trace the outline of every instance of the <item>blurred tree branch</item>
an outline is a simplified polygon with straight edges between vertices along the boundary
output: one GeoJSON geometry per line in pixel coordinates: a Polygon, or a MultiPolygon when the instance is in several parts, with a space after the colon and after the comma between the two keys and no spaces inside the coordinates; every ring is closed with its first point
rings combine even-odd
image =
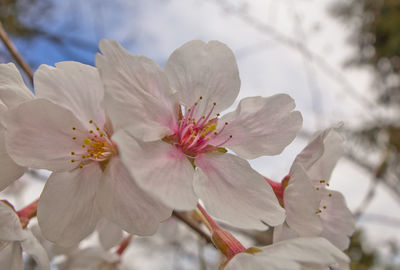
{"type": "Polygon", "coordinates": [[[4,29],[2,24],[0,21],[0,38],[4,45],[10,53],[11,54],[13,58],[21,68],[26,74],[30,80],[30,81],[33,86],[33,74],[32,70],[25,60],[22,57],[17,50],[4,29]]]}

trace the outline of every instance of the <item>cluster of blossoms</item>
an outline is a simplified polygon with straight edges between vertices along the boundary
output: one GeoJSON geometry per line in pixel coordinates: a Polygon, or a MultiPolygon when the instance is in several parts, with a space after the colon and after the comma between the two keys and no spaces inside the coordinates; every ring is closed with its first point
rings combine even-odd
{"type": "Polygon", "coordinates": [[[267,97],[249,97],[241,100],[233,112],[221,113],[232,105],[239,93],[240,81],[237,65],[232,51],[225,45],[216,41],[209,42],[191,41],[174,51],[163,69],[150,59],[140,55],[131,54],[115,41],[104,40],[99,43],[100,52],[96,57],[95,67],[75,62],[60,62],[53,67],[41,65],[34,75],[34,96],[25,85],[14,64],[0,64],[1,137],[0,142],[1,191],[19,178],[27,168],[52,170],[37,203],[16,212],[8,202],[0,203],[0,264],[13,269],[23,269],[22,250],[33,257],[41,269],[50,269],[48,256],[28,226],[29,219],[37,215],[38,224],[44,239],[68,249],[69,263],[59,265],[60,269],[106,269],[119,269],[120,255],[131,239],[121,239],[121,230],[133,235],[149,236],[155,233],[160,223],[170,217],[173,211],[196,211],[210,231],[213,243],[227,257],[219,269],[348,269],[349,259],[343,252],[349,245],[349,236],[354,232],[354,221],[341,193],[328,189],[330,175],[342,152],[342,139],[335,127],[317,133],[314,138],[296,158],[287,176],[280,182],[273,182],[250,167],[248,160],[268,155],[277,155],[293,141],[302,125],[301,113],[294,111],[295,103],[286,93],[267,97]],[[221,228],[212,217],[237,228],[265,230],[273,226],[274,242],[271,246],[246,248],[228,232],[221,228]],[[102,224],[111,222],[118,240],[103,239],[103,247],[100,252],[79,249],[78,244],[102,224]],[[116,254],[108,251],[117,243],[122,243],[116,254]]]}

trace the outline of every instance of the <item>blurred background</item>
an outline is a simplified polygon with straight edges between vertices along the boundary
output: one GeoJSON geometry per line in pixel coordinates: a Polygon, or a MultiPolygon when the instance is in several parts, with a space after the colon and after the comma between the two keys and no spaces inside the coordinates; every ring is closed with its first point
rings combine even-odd
{"type": "MultiPolygon", "coordinates": [[[[297,139],[280,156],[260,158],[251,162],[252,167],[271,179],[280,180],[286,175],[292,162],[316,130],[344,121],[343,131],[346,137],[346,153],[334,171],[331,187],[342,192],[355,216],[357,227],[348,253],[352,259],[352,270],[377,269],[400,269],[400,62],[400,0],[348,0],[344,1],[292,0],[260,0],[244,1],[206,0],[200,1],[156,0],[146,1],[124,0],[107,1],[103,0],[0,0],[0,22],[22,56],[34,70],[41,64],[53,65],[58,61],[73,60],[93,65],[98,43],[102,38],[117,40],[132,53],[146,55],[163,66],[173,50],[192,39],[207,41],[215,39],[225,43],[235,52],[242,82],[240,98],[257,95],[267,96],[279,93],[287,93],[293,97],[304,118],[304,126],[297,139]]],[[[178,269],[213,269],[209,263],[218,259],[212,249],[172,219],[154,239],[134,238],[129,253],[130,265],[139,269],[178,269]],[[176,233],[181,229],[182,235],[176,233]]],[[[47,172],[31,171],[0,195],[21,207],[39,196],[47,172]]],[[[270,241],[268,233],[236,232],[253,243],[264,244],[270,241]]],[[[4,45],[0,43],[0,63],[15,61],[4,45]]]]}

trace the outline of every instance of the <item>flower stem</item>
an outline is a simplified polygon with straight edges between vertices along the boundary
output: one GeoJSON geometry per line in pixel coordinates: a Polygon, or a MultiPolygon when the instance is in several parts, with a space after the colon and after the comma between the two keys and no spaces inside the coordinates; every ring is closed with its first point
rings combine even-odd
{"type": "Polygon", "coordinates": [[[21,222],[23,228],[26,228],[29,222],[29,220],[37,215],[37,211],[38,199],[36,200],[22,209],[16,212],[21,222]]]}
{"type": "Polygon", "coordinates": [[[4,29],[2,24],[0,21],[0,39],[3,43],[14,59],[17,63],[27,75],[31,83],[32,85],[33,83],[33,74],[32,70],[25,60],[22,57],[17,50],[4,29]]]}
{"type": "Polygon", "coordinates": [[[131,239],[132,239],[132,235],[130,235],[126,237],[121,243],[117,251],[116,250],[116,254],[120,255],[121,256],[122,254],[126,249],[130,243],[131,239]]]}

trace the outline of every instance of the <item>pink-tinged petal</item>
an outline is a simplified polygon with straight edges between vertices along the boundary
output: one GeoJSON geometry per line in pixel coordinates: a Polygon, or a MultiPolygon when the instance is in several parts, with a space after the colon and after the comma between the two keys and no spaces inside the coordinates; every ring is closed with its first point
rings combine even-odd
{"type": "Polygon", "coordinates": [[[148,236],[154,234],[157,230],[159,223],[171,216],[172,210],[153,198],[146,192],[137,186],[130,174],[118,157],[113,157],[105,170],[104,176],[100,182],[97,200],[99,208],[105,217],[117,224],[123,229],[131,234],[148,236]]]}
{"type": "Polygon", "coordinates": [[[349,258],[324,238],[298,238],[280,242],[275,244],[260,248],[261,252],[257,252],[252,254],[248,253],[241,253],[236,255],[227,265],[224,269],[229,270],[249,269],[256,270],[264,270],[267,265],[269,270],[297,270],[320,269],[317,267],[325,267],[323,269],[328,269],[328,267],[332,265],[345,264],[349,262],[349,258]]]}
{"type": "Polygon", "coordinates": [[[24,173],[26,169],[25,168],[18,165],[12,160],[6,150],[5,141],[5,134],[4,128],[0,126],[0,167],[2,168],[0,182],[0,191],[4,189],[13,182],[21,177],[24,173]]]}
{"type": "Polygon", "coordinates": [[[21,242],[21,246],[24,252],[26,253],[34,259],[37,265],[39,270],[50,270],[50,266],[49,259],[47,255],[46,251],[40,243],[35,237],[32,233],[31,231],[27,231],[27,238],[23,241],[21,242]]]}
{"type": "Polygon", "coordinates": [[[24,103],[7,113],[6,122],[7,129],[6,136],[6,145],[8,153],[17,164],[28,167],[58,171],[62,171],[69,170],[78,166],[77,162],[70,162],[73,158],[71,151],[78,155],[83,153],[82,143],[87,134],[87,132],[78,119],[68,110],[45,99],[35,99],[24,103]],[[72,130],[74,126],[77,130],[72,130]]]}
{"type": "MultiPolygon", "coordinates": [[[[123,232],[121,228],[119,226],[105,218],[101,218],[97,225],[96,229],[98,234],[99,241],[104,250],[108,250],[115,246],[119,244],[123,241],[123,232]]],[[[99,199],[98,195],[96,195],[97,197],[95,198],[99,199]]]]}
{"type": "MultiPolygon", "coordinates": [[[[236,110],[227,114],[219,121],[219,125],[223,125],[227,122],[228,123],[218,137],[222,141],[232,135],[232,138],[226,142],[223,146],[231,149],[240,156],[247,159],[251,159],[266,155],[275,155],[281,153],[286,146],[292,142],[302,125],[302,115],[297,111],[292,111],[295,106],[294,100],[289,96],[285,94],[279,94],[267,98],[261,97],[249,97],[241,100],[236,110]]],[[[214,145],[219,142],[213,142],[214,145]]]]}
{"type": "Polygon", "coordinates": [[[123,131],[115,133],[112,138],[117,144],[121,159],[137,184],[143,189],[169,207],[178,210],[191,210],[195,208],[197,203],[198,198],[193,191],[193,182],[194,170],[192,165],[182,151],[176,147],[163,141],[145,142],[139,140],[131,136],[123,131]]]}
{"type": "Polygon", "coordinates": [[[309,179],[303,167],[299,164],[293,164],[292,170],[289,182],[284,192],[284,206],[287,214],[286,221],[290,228],[297,232],[301,236],[318,236],[322,229],[321,221],[318,213],[320,202],[320,198],[315,187],[313,185],[311,179],[309,179]]]}
{"type": "Polygon", "coordinates": [[[105,117],[103,104],[104,92],[102,83],[97,69],[91,66],[72,61],[70,62],[63,62],[57,63],[55,68],[47,65],[41,65],[35,73],[34,78],[35,90],[38,97],[48,99],[54,103],[70,110],[76,117],[89,126],[89,121],[92,120],[99,126],[103,126],[105,122],[105,117]]]}
{"type": "Polygon", "coordinates": [[[191,107],[202,95],[203,99],[199,102],[196,114],[198,116],[206,115],[211,108],[216,101],[215,112],[220,112],[230,106],[234,101],[239,93],[240,83],[239,72],[233,52],[223,43],[216,41],[211,41],[207,43],[198,40],[194,40],[185,44],[173,52],[166,63],[165,70],[172,88],[178,92],[181,103],[187,107],[191,107]]]}
{"type": "Polygon", "coordinates": [[[143,56],[131,54],[115,41],[107,40],[101,40],[99,46],[101,53],[96,55],[96,65],[99,69],[105,88],[105,104],[110,118],[114,126],[115,131],[122,128],[127,129],[136,137],[144,141],[150,141],[160,139],[167,135],[172,134],[171,130],[177,122],[178,110],[178,104],[175,97],[169,87],[168,80],[160,67],[150,59],[143,56]]]}
{"type": "Polygon", "coordinates": [[[0,202],[0,241],[20,241],[26,238],[26,233],[22,228],[19,218],[15,212],[6,203],[0,202]]]}
{"type": "Polygon", "coordinates": [[[3,103],[10,109],[26,101],[33,99],[34,97],[33,93],[27,88],[17,68],[12,62],[8,64],[0,64],[0,99],[2,103],[3,103]]]}
{"type": "Polygon", "coordinates": [[[2,269],[13,270],[24,270],[24,262],[22,256],[22,249],[19,242],[12,242],[14,243],[10,243],[7,247],[0,251],[0,265],[2,269]]]}
{"type": "Polygon", "coordinates": [[[342,250],[347,249],[350,243],[349,237],[354,233],[355,229],[354,217],[351,212],[348,208],[345,201],[343,195],[339,192],[327,190],[323,191],[324,195],[321,204],[321,209],[322,211],[320,215],[322,220],[323,229],[321,235],[327,239],[333,244],[342,250]]]}
{"type": "Polygon", "coordinates": [[[95,196],[98,184],[102,174],[100,167],[96,164],[92,164],[68,172],[54,173],[48,179],[39,199],[38,210],[38,221],[42,232],[45,238],[62,246],[72,246],[80,241],[93,232],[99,219],[99,213],[95,201],[95,196]]]}
{"type": "Polygon", "coordinates": [[[195,175],[194,188],[196,193],[202,201],[210,214],[236,227],[251,229],[267,229],[266,223],[274,227],[283,222],[285,215],[284,209],[280,205],[272,189],[260,174],[251,168],[247,161],[231,154],[213,153],[209,153],[196,157],[195,163],[198,168],[195,175]]]}

